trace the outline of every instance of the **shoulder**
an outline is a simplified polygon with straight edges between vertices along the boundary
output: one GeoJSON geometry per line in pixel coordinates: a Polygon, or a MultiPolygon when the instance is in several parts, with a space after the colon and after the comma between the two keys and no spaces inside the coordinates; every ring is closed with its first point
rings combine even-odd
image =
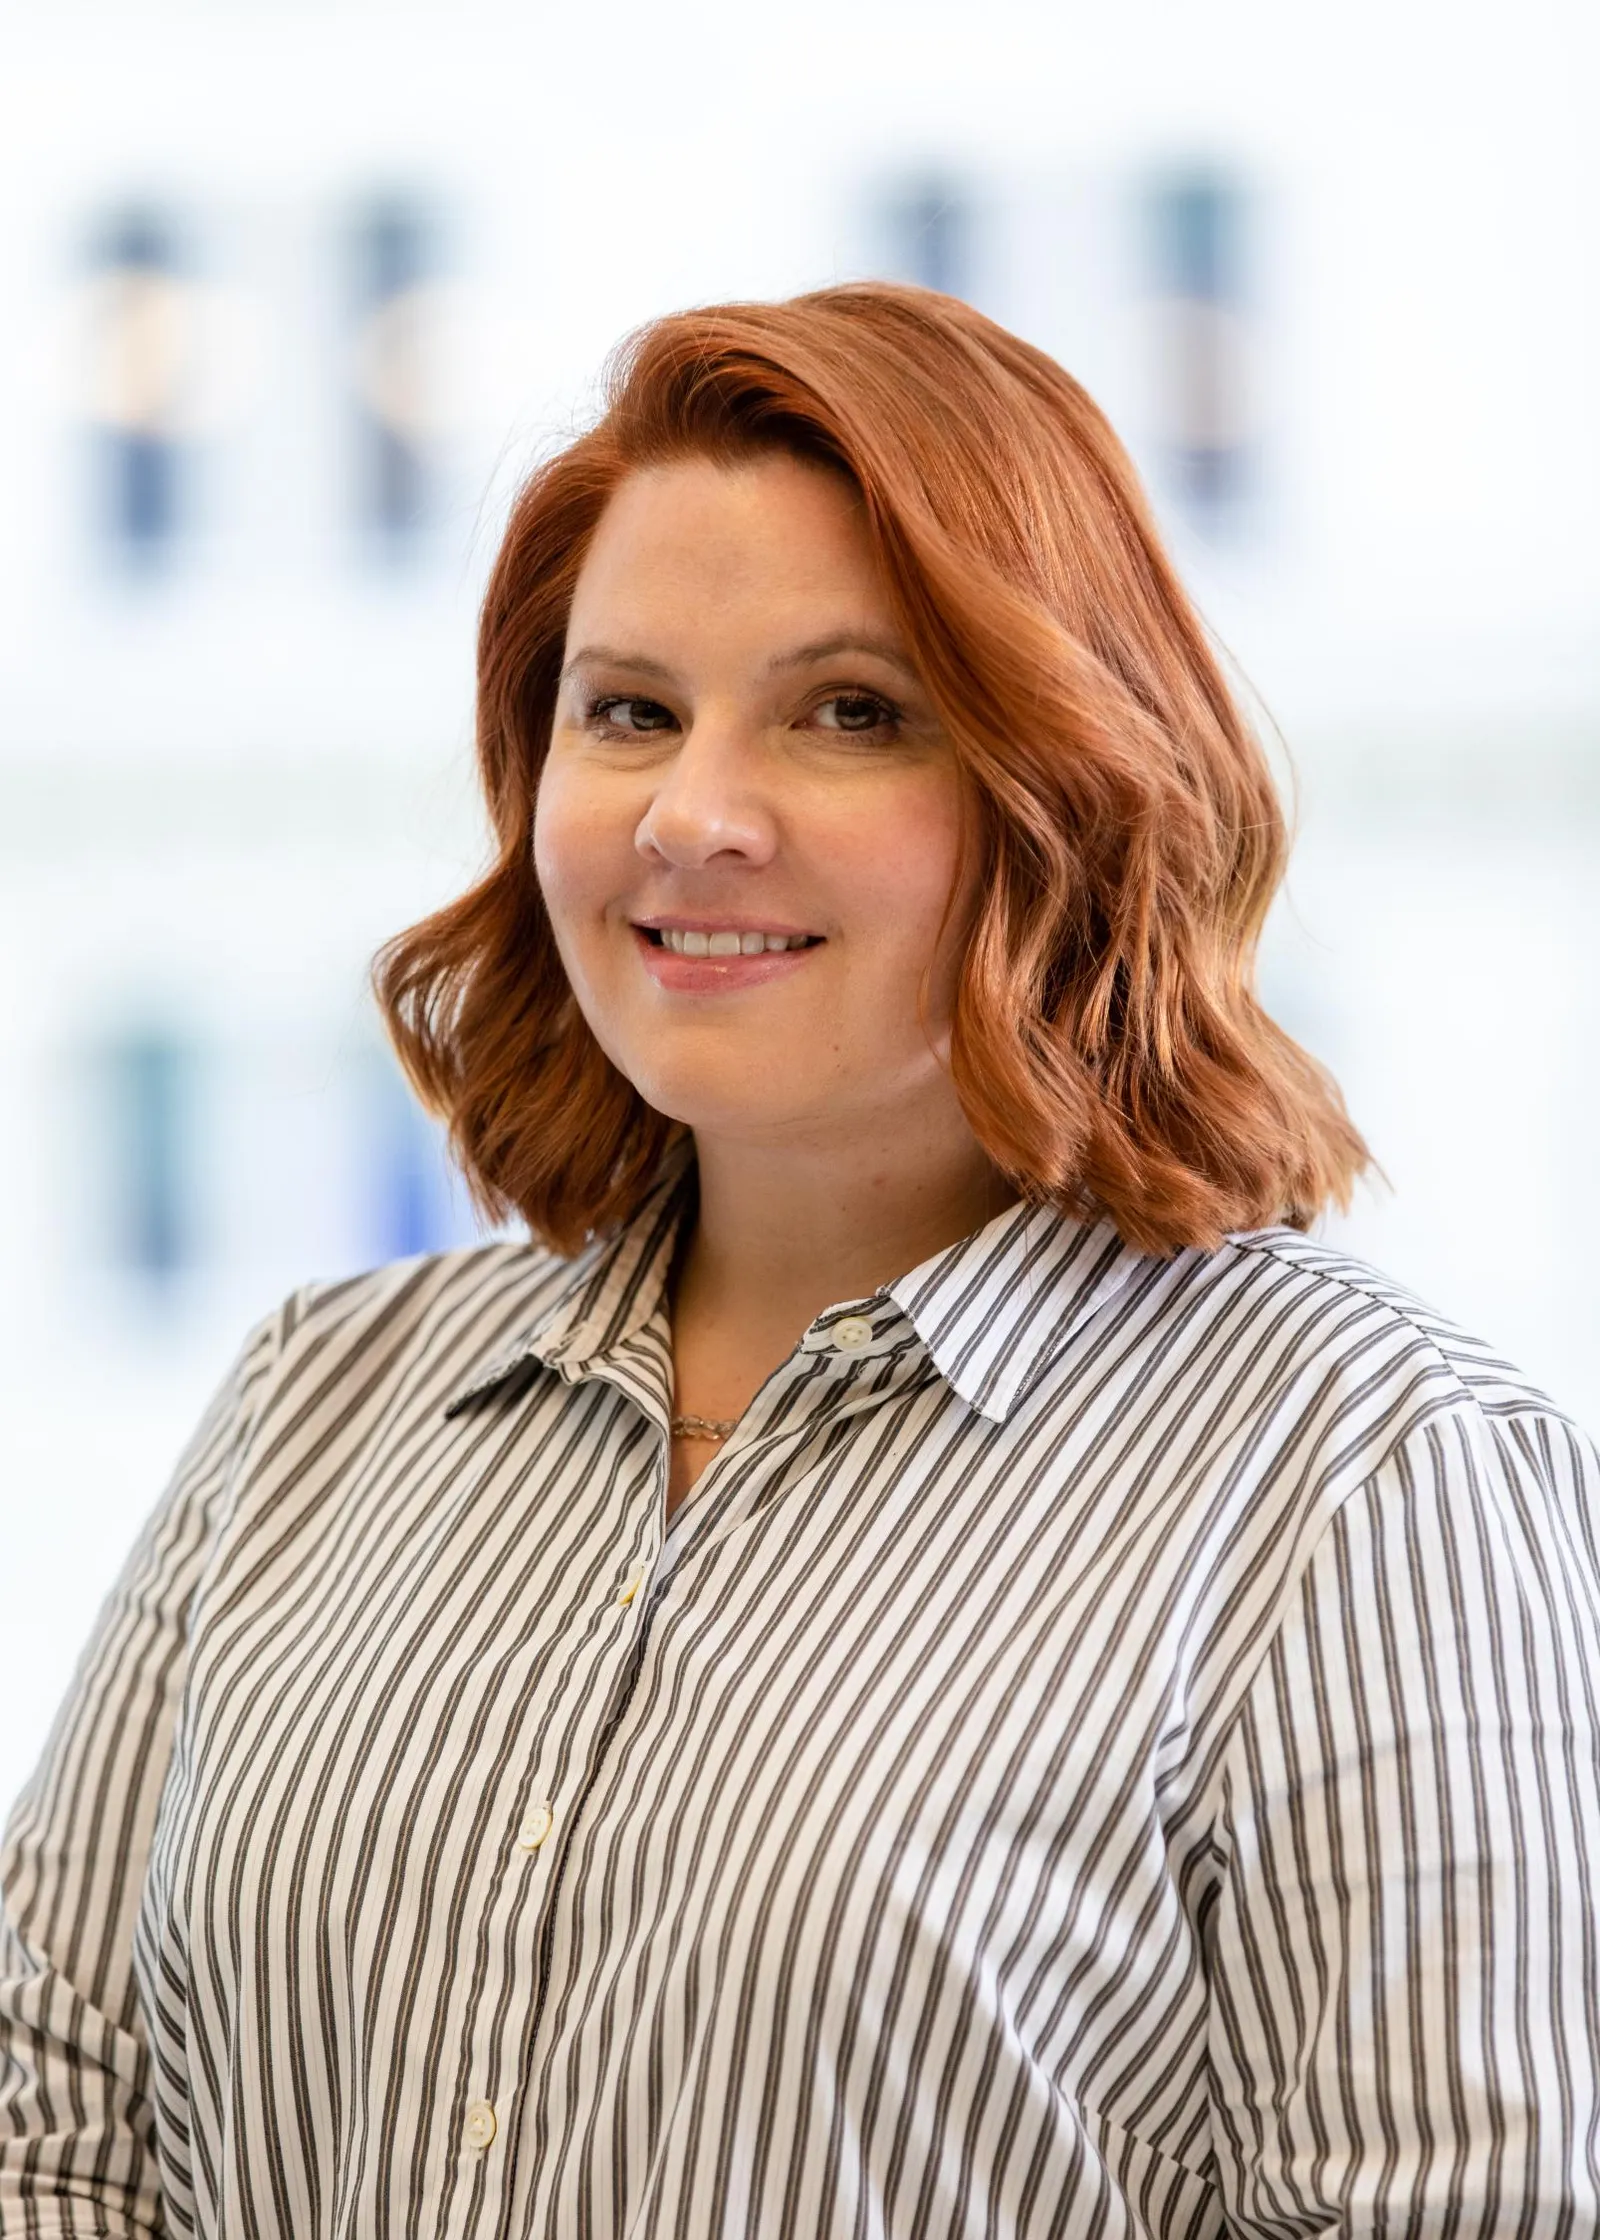
{"type": "Polygon", "coordinates": [[[1600,1496],[1600,1459],[1590,1438],[1501,1354],[1364,1261],[1294,1231],[1276,1229],[1230,1236],[1216,1252],[1177,1256],[1150,1280],[1151,1327],[1139,1361],[1140,1411],[1162,1409],[1155,1436],[1164,1474],[1192,1492],[1192,1513],[1223,1526],[1220,1552],[1200,1565],[1229,1674],[1218,1705],[1240,1704],[1257,1683],[1270,1695],[1282,1670],[1306,1673],[1319,1631],[1360,1638],[1376,1674],[1426,1604],[1444,1629],[1461,1594],[1527,1611],[1592,1610],[1600,1596],[1600,1567],[1590,1520],[1600,1496]]]}
{"type": "MultiPolygon", "coordinates": [[[[1167,1456],[1239,1467],[1263,1494],[1268,1487],[1324,1516],[1406,1445],[1446,1419],[1469,1421],[1524,1442],[1562,1419],[1551,1401],[1504,1357],[1363,1260],[1293,1230],[1278,1228],[1234,1234],[1214,1250],[1138,1262],[1083,1335],[1091,1356],[1116,1364],[1124,1422],[1136,1417],[1167,1456]]],[[[1062,1399],[1081,1399],[1086,1354],[1075,1347],[1059,1358],[1062,1399]]]]}
{"type": "MultiPolygon", "coordinates": [[[[1592,1521],[1600,1498],[1600,1452],[1585,1430],[1505,1359],[1366,1264],[1290,1232],[1236,1239],[1243,1260],[1285,1273],[1308,1302],[1343,1297],[1362,1304],[1361,1320],[1329,1355],[1348,1400],[1344,1414],[1320,1444],[1323,1498],[1315,1502],[1269,1636],[1272,1661],[1257,1668],[1260,1699],[1270,1717],[1321,1717],[1341,1693],[1364,1723],[1391,1714],[1427,1723],[1474,1663],[1501,1719],[1510,1716],[1519,1687],[1533,1722],[1538,1692],[1594,1670],[1600,1562],[1592,1521]],[[1381,1404],[1377,1435],[1363,1438],[1348,1395],[1370,1391],[1381,1404]]],[[[1457,1707],[1464,1726],[1481,1718],[1464,1699],[1457,1707]]]]}
{"type": "Polygon", "coordinates": [[[1226,1240],[1218,1257],[1225,1279],[1231,1277],[1244,1292],[1273,1291],[1285,1302],[1298,1344],[1385,1375],[1419,1379],[1419,1398],[1424,1406],[1455,1405],[1490,1414],[1554,1411],[1550,1399],[1490,1344],[1460,1327],[1375,1267],[1328,1244],[1291,1229],[1276,1228],[1238,1234],[1226,1240]]]}
{"type": "Polygon", "coordinates": [[[1419,1474],[1443,1485],[1531,1484],[1588,1498],[1600,1494],[1600,1458],[1593,1441],[1547,1394],[1482,1338],[1470,1334],[1369,1265],[1292,1231],[1274,1230],[1228,1240],[1243,1256],[1284,1271],[1308,1302],[1344,1297],[1352,1313],[1339,1349],[1349,1375],[1360,1373],[1370,1351],[1377,1358],[1377,1382],[1389,1398],[1391,1413],[1371,1474],[1375,1499],[1386,1482],[1409,1486],[1419,1474]]]}
{"type": "Polygon", "coordinates": [[[490,1318],[501,1308],[533,1315],[572,1278],[578,1264],[534,1243],[510,1240],[403,1258],[344,1278],[308,1282],[295,1291],[284,1305],[286,1340],[313,1328],[324,1334],[337,1330],[413,1324],[445,1314],[490,1318]]]}
{"type": "Polygon", "coordinates": [[[1592,1441],[1547,1394],[1488,1342],[1468,1332],[1370,1264],[1290,1229],[1272,1229],[1229,1238],[1223,1249],[1243,1289],[1275,1289],[1287,1304],[1293,1335],[1288,1358],[1335,1399],[1323,1446],[1343,1487],[1368,1486],[1376,1497],[1422,1472],[1438,1486],[1538,1481],[1548,1489],[1600,1489],[1600,1462],[1592,1441]]]}
{"type": "Polygon", "coordinates": [[[310,1283],[289,1296],[278,1312],[273,1396],[329,1399],[352,1387],[414,1387],[418,1405],[439,1406],[485,1362],[542,1319],[580,1278],[586,1260],[570,1261],[532,1243],[503,1242],[404,1259],[344,1279],[310,1283]]]}

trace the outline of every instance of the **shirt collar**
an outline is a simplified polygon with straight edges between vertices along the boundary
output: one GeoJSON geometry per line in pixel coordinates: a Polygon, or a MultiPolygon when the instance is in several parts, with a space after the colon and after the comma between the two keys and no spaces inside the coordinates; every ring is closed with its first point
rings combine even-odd
{"type": "Polygon", "coordinates": [[[661,1312],[681,1220],[691,1196],[691,1164],[686,1148],[669,1154],[661,1175],[634,1216],[614,1237],[595,1242],[572,1260],[532,1323],[478,1366],[449,1400],[444,1413],[451,1417],[534,1359],[556,1369],[573,1383],[602,1360],[621,1353],[661,1312]]]}
{"type": "MultiPolygon", "coordinates": [[[[1003,1422],[1040,1365],[1131,1279],[1144,1260],[1107,1222],[1079,1222],[1047,1206],[1019,1203],[872,1296],[825,1310],[802,1342],[808,1352],[829,1347],[834,1325],[863,1315],[874,1324],[874,1342],[858,1351],[884,1351],[901,1315],[911,1324],[937,1370],[965,1403],[992,1421],[1003,1422]]],[[[573,1381],[625,1352],[664,1310],[664,1297],[680,1225],[693,1195],[688,1153],[674,1158],[626,1228],[576,1257],[535,1321],[478,1367],[447,1403],[450,1416],[536,1359],[573,1381]]]]}
{"type": "Polygon", "coordinates": [[[1145,1257],[1124,1243],[1109,1222],[1083,1223],[1042,1204],[1014,1205],[977,1232],[922,1264],[886,1289],[913,1324],[940,1373],[967,1404],[994,1422],[1003,1422],[1037,1370],[1145,1264],[1145,1257]]]}

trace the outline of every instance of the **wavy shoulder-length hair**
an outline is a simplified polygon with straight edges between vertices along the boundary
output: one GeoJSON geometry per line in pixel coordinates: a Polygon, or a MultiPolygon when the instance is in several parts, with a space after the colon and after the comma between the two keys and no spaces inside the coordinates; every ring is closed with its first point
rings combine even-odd
{"type": "Polygon", "coordinates": [[[491,869],[468,893],[387,944],[374,969],[380,1004],[412,1084],[449,1127],[453,1149],[480,1204],[567,1253],[630,1217],[682,1129],[649,1106],[599,1048],[567,984],[533,870],[531,827],[575,582],[603,507],[630,472],[690,455],[726,462],[781,449],[841,472],[857,493],[902,626],[961,769],[981,897],[960,968],[948,1062],[974,1136],[1024,1197],[1110,1221],[1133,1246],[1160,1254],[1275,1221],[1304,1226],[1330,1201],[1342,1203],[1368,1156],[1328,1075],[1265,1015],[1253,990],[1256,942],[1286,859],[1285,827],[1268,769],[1162,547],[1130,461],[1097,407],[1058,363],[957,300],[921,289],[863,284],[664,317],[632,336],[612,360],[601,418],[530,477],[514,506],[482,608],[478,653],[478,756],[496,846],[491,869]]]}

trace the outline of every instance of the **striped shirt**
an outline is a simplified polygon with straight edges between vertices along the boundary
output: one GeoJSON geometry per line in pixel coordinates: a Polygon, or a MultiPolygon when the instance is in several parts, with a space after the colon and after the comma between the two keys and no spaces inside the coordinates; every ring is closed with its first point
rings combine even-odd
{"type": "Polygon", "coordinates": [[[683,1183],[664,1182],[627,1232],[570,1263],[517,1244],[422,1259],[299,1294],[253,1336],[126,1566],[5,1841],[0,1936],[0,2233],[545,2240],[911,2240],[911,2236],[1592,2235],[1600,2230],[1600,1595],[1594,1450],[1511,1370],[1366,1268],[1287,1230],[1156,1261],[1101,1228],[1021,1206],[881,1291],[819,1315],[664,1529],[671,1374],[666,1287],[683,1183]]]}

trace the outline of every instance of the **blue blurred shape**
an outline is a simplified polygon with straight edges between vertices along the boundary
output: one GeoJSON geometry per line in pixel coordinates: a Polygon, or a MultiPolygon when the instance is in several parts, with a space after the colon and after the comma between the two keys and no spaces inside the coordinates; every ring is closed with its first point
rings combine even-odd
{"type": "Polygon", "coordinates": [[[1248,488],[1254,401],[1249,393],[1250,337],[1247,322],[1247,200],[1236,178],[1209,164],[1168,173],[1154,181],[1149,198],[1149,263],[1156,303],[1156,431],[1167,479],[1194,526],[1209,533],[1232,523],[1248,488]]]}
{"type": "Polygon", "coordinates": [[[373,1256],[381,1262],[478,1242],[478,1233],[448,1157],[443,1131],[422,1109],[393,1059],[380,1053],[369,1066],[366,1105],[366,1156],[373,1256]]]}
{"type": "Polygon", "coordinates": [[[392,196],[376,199],[358,214],[353,233],[354,480],[357,527],[367,549],[386,559],[401,558],[415,550],[430,525],[435,493],[430,439],[439,401],[431,394],[429,355],[436,299],[430,288],[437,275],[437,241],[428,213],[414,198],[392,196]]]}
{"type": "Polygon", "coordinates": [[[182,526],[184,470],[182,420],[192,335],[192,292],[180,272],[177,231],[169,216],[153,207],[129,206],[111,214],[96,244],[89,391],[97,459],[96,476],[100,535],[112,558],[145,571],[163,562],[174,549],[182,526]]]}
{"type": "Polygon", "coordinates": [[[104,1058],[111,1179],[110,1203],[114,1256],[121,1265],[158,1282],[173,1277],[194,1261],[196,1240],[192,1159],[196,1061],[192,1048],[166,1028],[136,1028],[107,1045],[104,1058]]]}
{"type": "Polygon", "coordinates": [[[1157,225],[1155,247],[1166,294],[1204,302],[1236,302],[1241,294],[1239,198],[1235,184],[1217,172],[1171,178],[1158,188],[1155,199],[1157,225]]]}
{"type": "Polygon", "coordinates": [[[968,198],[954,181],[935,174],[906,182],[887,202],[891,276],[955,296],[966,297],[972,288],[972,226],[968,198]]]}

